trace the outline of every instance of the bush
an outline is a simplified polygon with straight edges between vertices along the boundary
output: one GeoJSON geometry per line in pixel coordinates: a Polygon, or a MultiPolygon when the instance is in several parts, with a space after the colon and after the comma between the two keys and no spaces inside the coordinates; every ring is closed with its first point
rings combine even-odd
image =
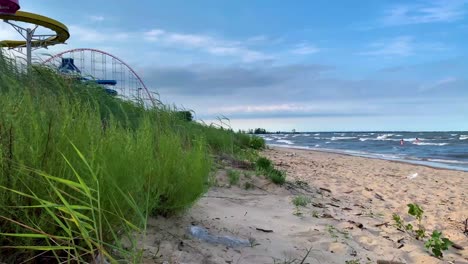
{"type": "Polygon", "coordinates": [[[299,195],[299,196],[294,197],[293,201],[292,201],[294,205],[298,207],[300,206],[304,207],[311,202],[311,199],[308,197],[303,195],[299,195]]]}
{"type": "Polygon", "coordinates": [[[284,184],[286,180],[286,176],[285,172],[276,169],[272,169],[267,172],[267,177],[274,183],[280,185],[284,184]]]}
{"type": "Polygon", "coordinates": [[[264,149],[266,145],[265,142],[265,140],[263,138],[255,136],[252,136],[250,142],[250,147],[257,150],[264,149]]]}
{"type": "Polygon", "coordinates": [[[263,157],[260,157],[256,162],[256,168],[261,171],[266,172],[267,172],[274,168],[273,167],[272,161],[267,158],[263,157]]]}
{"type": "Polygon", "coordinates": [[[230,185],[237,185],[240,179],[240,172],[236,170],[229,170],[228,172],[228,176],[230,185]]]}

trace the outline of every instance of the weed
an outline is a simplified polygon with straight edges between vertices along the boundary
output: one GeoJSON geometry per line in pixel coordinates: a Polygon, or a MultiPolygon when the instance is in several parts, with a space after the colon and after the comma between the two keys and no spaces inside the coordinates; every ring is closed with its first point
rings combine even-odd
{"type": "Polygon", "coordinates": [[[403,221],[399,215],[395,213],[392,216],[392,217],[395,222],[395,226],[399,229],[403,230],[404,229],[404,225],[403,221]]]}
{"type": "Polygon", "coordinates": [[[298,205],[297,207],[296,205],[294,212],[293,210],[293,215],[298,216],[302,216],[303,214],[303,213],[298,205]]]}
{"type": "Polygon", "coordinates": [[[274,183],[280,185],[284,184],[286,180],[286,176],[285,172],[276,169],[272,169],[267,172],[267,177],[274,183]]]}
{"type": "Polygon", "coordinates": [[[250,147],[253,149],[257,150],[264,149],[266,145],[265,142],[266,141],[262,138],[257,136],[252,136],[250,140],[250,147]]]}
{"type": "Polygon", "coordinates": [[[236,170],[229,170],[228,172],[228,176],[230,185],[237,185],[240,179],[240,172],[236,170]]]}
{"type": "Polygon", "coordinates": [[[443,256],[443,250],[448,250],[448,248],[454,243],[449,240],[450,239],[445,238],[441,238],[442,234],[442,233],[436,230],[435,230],[428,241],[426,241],[425,246],[427,249],[431,249],[432,253],[437,257],[442,258],[443,256]]]}
{"type": "Polygon", "coordinates": [[[266,172],[267,172],[273,169],[273,165],[272,161],[267,158],[264,157],[260,157],[256,162],[256,168],[261,171],[266,172]]]}
{"type": "Polygon", "coordinates": [[[255,185],[253,183],[249,182],[245,182],[244,186],[245,190],[247,190],[254,189],[255,187],[255,185]]]}
{"type": "Polygon", "coordinates": [[[348,260],[344,262],[346,263],[344,264],[361,264],[360,260],[348,260]]]}
{"type": "Polygon", "coordinates": [[[327,230],[330,235],[334,240],[335,238],[335,242],[337,241],[339,236],[337,235],[337,231],[335,227],[331,225],[327,225],[327,230]]]}
{"type": "Polygon", "coordinates": [[[294,197],[294,199],[292,201],[293,204],[298,207],[300,206],[304,207],[308,205],[311,201],[312,200],[308,197],[303,195],[301,195],[294,197]]]}
{"type": "Polygon", "coordinates": [[[260,243],[258,243],[256,239],[252,237],[249,237],[248,240],[251,248],[252,246],[252,248],[258,245],[260,245],[260,243]]]}
{"type": "MultiPolygon", "coordinates": [[[[413,234],[416,239],[420,240],[426,237],[426,230],[422,222],[423,215],[424,211],[419,205],[412,203],[414,204],[408,204],[408,214],[416,218],[417,222],[417,229],[410,223],[405,224],[401,217],[396,214],[393,214],[393,219],[395,222],[395,226],[401,230],[413,234]]],[[[443,258],[443,251],[448,249],[453,243],[447,238],[441,238],[442,234],[439,230],[434,230],[431,236],[425,243],[426,248],[431,250],[435,257],[443,258]]]]}
{"type": "Polygon", "coordinates": [[[315,210],[314,209],[311,213],[311,216],[315,218],[319,218],[320,217],[319,213],[315,210]]]}
{"type": "Polygon", "coordinates": [[[347,239],[351,238],[349,236],[349,232],[345,230],[340,230],[331,225],[327,225],[327,230],[332,238],[334,238],[336,242],[338,240],[339,236],[338,234],[340,234],[344,237],[343,238],[347,239]]]}

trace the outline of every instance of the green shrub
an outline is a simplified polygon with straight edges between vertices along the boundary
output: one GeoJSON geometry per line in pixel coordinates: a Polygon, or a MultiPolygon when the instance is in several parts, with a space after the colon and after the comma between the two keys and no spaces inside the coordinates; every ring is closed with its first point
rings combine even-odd
{"type": "Polygon", "coordinates": [[[271,161],[267,158],[263,157],[260,157],[256,162],[256,168],[261,171],[266,172],[267,172],[273,169],[273,165],[271,161]]]}
{"type": "Polygon", "coordinates": [[[308,197],[303,195],[301,195],[294,197],[294,199],[292,201],[295,206],[300,206],[304,207],[308,205],[311,201],[312,200],[308,197]]]}
{"type": "Polygon", "coordinates": [[[286,180],[286,176],[285,172],[276,169],[272,169],[267,172],[267,177],[274,183],[280,185],[284,184],[286,180]]]}
{"type": "Polygon", "coordinates": [[[236,170],[229,170],[228,172],[228,176],[230,185],[237,185],[240,179],[240,172],[236,170]]]}
{"type": "Polygon", "coordinates": [[[262,138],[257,136],[252,136],[250,140],[250,147],[257,150],[264,149],[266,145],[265,142],[266,141],[262,138]]]}

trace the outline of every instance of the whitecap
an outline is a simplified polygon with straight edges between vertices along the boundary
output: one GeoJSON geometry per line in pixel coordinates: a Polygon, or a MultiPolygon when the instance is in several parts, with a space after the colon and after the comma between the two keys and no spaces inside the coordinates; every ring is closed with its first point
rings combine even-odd
{"type": "Polygon", "coordinates": [[[340,137],[332,137],[331,139],[332,141],[341,140],[345,140],[354,139],[357,137],[346,137],[342,136],[340,137]]]}
{"type": "Polygon", "coordinates": [[[283,139],[275,141],[278,143],[284,143],[289,145],[293,145],[294,143],[289,140],[286,140],[283,139]]]}
{"type": "Polygon", "coordinates": [[[389,137],[391,137],[395,134],[385,134],[377,136],[377,139],[380,140],[384,140],[388,138],[389,137]]]}
{"type": "Polygon", "coordinates": [[[467,140],[468,139],[468,135],[460,135],[459,138],[459,140],[467,140]]]}
{"type": "Polygon", "coordinates": [[[444,146],[450,144],[448,143],[436,143],[420,142],[414,142],[411,144],[420,145],[435,146],[444,146]]]}

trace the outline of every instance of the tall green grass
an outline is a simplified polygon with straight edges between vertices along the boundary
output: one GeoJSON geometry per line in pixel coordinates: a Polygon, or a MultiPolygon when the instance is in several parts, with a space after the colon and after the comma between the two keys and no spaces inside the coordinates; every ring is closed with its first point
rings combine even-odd
{"type": "Polygon", "coordinates": [[[147,216],[151,214],[168,214],[180,211],[188,207],[208,189],[213,154],[224,153],[235,155],[251,147],[262,147],[261,140],[228,130],[186,121],[177,111],[163,106],[149,109],[141,103],[124,101],[107,95],[99,86],[87,85],[59,76],[52,70],[40,67],[33,67],[26,73],[17,70],[14,64],[0,54],[0,261],[12,262],[40,263],[67,262],[78,263],[105,258],[112,262],[119,260],[129,263],[138,263],[138,253],[134,235],[144,232],[147,216]],[[131,245],[119,243],[126,236],[131,245]]]}

